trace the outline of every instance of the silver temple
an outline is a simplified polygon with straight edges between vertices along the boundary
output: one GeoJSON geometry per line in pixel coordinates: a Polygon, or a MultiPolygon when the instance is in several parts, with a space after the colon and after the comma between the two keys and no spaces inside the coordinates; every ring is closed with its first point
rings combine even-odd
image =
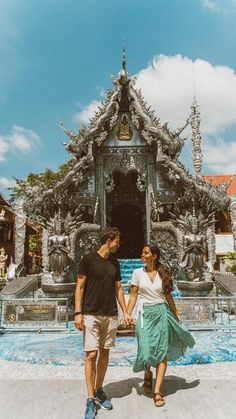
{"type": "MultiPolygon", "coordinates": [[[[108,91],[106,101],[102,103],[87,127],[82,126],[78,132],[74,132],[60,124],[67,136],[65,147],[71,158],[66,174],[49,189],[43,185],[31,187],[25,180],[23,208],[27,216],[43,224],[43,265],[45,290],[55,285],[57,290],[65,288],[67,283],[74,282],[78,264],[81,256],[98,245],[98,232],[105,225],[117,226],[122,232],[122,244],[117,257],[124,258],[138,258],[142,244],[151,240],[160,246],[162,260],[169,265],[183,289],[189,288],[199,295],[198,291],[207,294],[212,287],[212,283],[207,285],[206,260],[212,267],[215,262],[215,247],[214,216],[217,211],[223,211],[229,207],[230,201],[222,187],[215,187],[209,182],[205,182],[201,174],[202,161],[200,125],[200,115],[195,98],[193,102],[188,120],[183,123],[183,127],[174,131],[170,130],[167,123],[162,123],[146,103],[140,90],[135,87],[136,78],[129,75],[126,68],[126,56],[123,50],[122,67],[117,77],[112,77],[113,89],[108,91]],[[188,125],[192,128],[192,137],[194,174],[190,173],[180,161],[179,157],[184,145],[182,133],[188,125]]],[[[18,231],[18,244],[22,238],[24,225],[21,205],[19,209],[19,226],[22,225],[22,231],[18,231]]],[[[17,260],[21,259],[22,249],[18,248],[17,260]]]]}

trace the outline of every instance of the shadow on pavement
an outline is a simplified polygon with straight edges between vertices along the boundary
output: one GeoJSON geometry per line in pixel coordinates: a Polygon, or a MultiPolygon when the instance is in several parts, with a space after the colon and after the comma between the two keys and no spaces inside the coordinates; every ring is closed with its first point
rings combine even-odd
{"type": "MultiPolygon", "coordinates": [[[[125,380],[113,382],[105,386],[104,390],[107,395],[109,399],[112,398],[121,398],[126,396],[132,393],[133,389],[137,390],[136,391],[137,395],[144,395],[150,398],[150,396],[145,394],[142,387],[143,380],[139,378],[130,378],[125,380]]],[[[196,387],[200,384],[200,380],[196,380],[188,382],[184,378],[176,376],[166,376],[164,381],[163,388],[163,395],[166,396],[176,393],[179,390],[185,390],[196,387]]],[[[154,387],[154,381],[153,383],[153,389],[154,387]]]]}
{"type": "Polygon", "coordinates": [[[166,396],[176,393],[179,390],[185,390],[196,387],[200,384],[200,380],[196,380],[189,382],[187,382],[184,378],[177,376],[166,376],[163,385],[163,394],[166,396]]]}
{"type": "Polygon", "coordinates": [[[135,389],[138,395],[144,394],[143,393],[143,391],[139,384],[143,382],[143,380],[139,378],[130,378],[125,380],[113,382],[105,386],[104,385],[104,390],[108,397],[109,398],[121,398],[126,396],[132,393],[133,388],[135,389]]]}

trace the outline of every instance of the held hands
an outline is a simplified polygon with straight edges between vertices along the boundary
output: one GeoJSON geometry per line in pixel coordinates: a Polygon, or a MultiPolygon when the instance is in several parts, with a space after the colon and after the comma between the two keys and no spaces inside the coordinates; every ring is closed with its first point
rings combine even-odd
{"type": "MultiPolygon", "coordinates": [[[[79,314],[75,316],[75,318],[74,322],[76,327],[79,331],[83,331],[84,329],[84,324],[83,315],[81,314],[79,314]]],[[[131,315],[126,312],[125,312],[123,316],[124,320],[124,322],[126,325],[133,324],[135,322],[131,315]]]]}
{"type": "Polygon", "coordinates": [[[84,324],[83,315],[81,314],[79,314],[75,316],[75,320],[74,321],[75,325],[78,330],[83,331],[84,329],[84,324]]]}
{"type": "Polygon", "coordinates": [[[123,316],[124,320],[124,322],[127,326],[128,325],[134,322],[133,317],[132,319],[131,315],[126,312],[125,312],[123,316]]]}

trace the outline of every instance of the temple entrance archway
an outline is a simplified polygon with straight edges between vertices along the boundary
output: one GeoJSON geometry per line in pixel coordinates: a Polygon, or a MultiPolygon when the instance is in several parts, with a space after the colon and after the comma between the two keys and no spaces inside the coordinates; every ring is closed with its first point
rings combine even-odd
{"type": "Polygon", "coordinates": [[[106,195],[107,211],[107,220],[109,225],[119,228],[121,232],[121,244],[116,256],[119,258],[140,258],[140,252],[146,235],[145,228],[145,218],[146,214],[145,199],[145,191],[140,191],[137,186],[137,172],[130,172],[126,174],[122,173],[114,173],[113,177],[114,183],[114,190],[106,195]]]}
{"type": "Polygon", "coordinates": [[[111,218],[111,225],[118,227],[121,232],[121,244],[116,256],[120,258],[139,258],[141,250],[144,240],[143,216],[139,208],[129,203],[125,203],[118,206],[112,211],[111,218]]]}

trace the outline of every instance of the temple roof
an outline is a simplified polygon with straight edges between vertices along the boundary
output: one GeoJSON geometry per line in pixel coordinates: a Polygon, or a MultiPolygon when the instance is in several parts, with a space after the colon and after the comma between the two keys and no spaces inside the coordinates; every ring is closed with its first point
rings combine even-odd
{"type": "Polygon", "coordinates": [[[231,196],[236,195],[236,177],[233,175],[207,175],[209,176],[204,176],[204,180],[209,181],[211,182],[213,186],[225,185],[225,190],[228,196],[231,196]]]}
{"type": "Polygon", "coordinates": [[[201,167],[200,130],[200,117],[195,101],[192,106],[192,114],[183,127],[172,131],[167,127],[167,123],[162,124],[160,120],[148,106],[142,95],[141,90],[137,90],[135,86],[136,78],[129,75],[126,66],[126,58],[124,50],[123,52],[121,69],[116,77],[111,77],[115,88],[107,92],[107,97],[91,120],[88,127],[82,126],[78,132],[67,130],[61,122],[61,126],[69,138],[64,146],[73,157],[65,175],[53,185],[48,188],[37,186],[32,187],[26,183],[25,190],[29,208],[33,201],[36,209],[54,196],[56,200],[73,182],[77,189],[87,178],[89,169],[93,167],[95,154],[94,150],[102,145],[119,123],[120,118],[125,114],[129,114],[129,119],[149,146],[154,145],[155,160],[157,165],[166,169],[170,181],[182,183],[185,188],[194,188],[197,193],[208,196],[217,209],[223,209],[229,206],[229,199],[225,192],[227,188],[222,183],[215,186],[209,178],[200,176],[201,167]],[[179,160],[179,155],[185,142],[180,136],[181,132],[191,122],[193,133],[194,158],[198,166],[195,167],[195,174],[191,174],[179,160]]]}
{"type": "Polygon", "coordinates": [[[0,204],[4,206],[10,207],[10,205],[4,197],[2,193],[0,191],[0,204]]]}
{"type": "Polygon", "coordinates": [[[168,123],[162,124],[160,120],[147,104],[142,95],[141,90],[136,89],[135,85],[136,81],[136,77],[129,75],[126,68],[126,57],[123,49],[122,66],[117,77],[112,76],[112,80],[114,85],[114,89],[108,91],[106,99],[99,107],[94,116],[90,119],[90,123],[88,127],[82,126],[78,133],[65,129],[62,123],[60,124],[70,139],[65,145],[66,149],[73,155],[79,157],[89,142],[95,143],[99,146],[104,142],[118,121],[120,113],[125,112],[130,114],[132,123],[137,129],[149,145],[153,143],[161,143],[163,152],[169,155],[172,159],[177,159],[182,149],[185,141],[179,136],[189,122],[187,120],[182,128],[171,131],[168,127],[168,123]]]}

